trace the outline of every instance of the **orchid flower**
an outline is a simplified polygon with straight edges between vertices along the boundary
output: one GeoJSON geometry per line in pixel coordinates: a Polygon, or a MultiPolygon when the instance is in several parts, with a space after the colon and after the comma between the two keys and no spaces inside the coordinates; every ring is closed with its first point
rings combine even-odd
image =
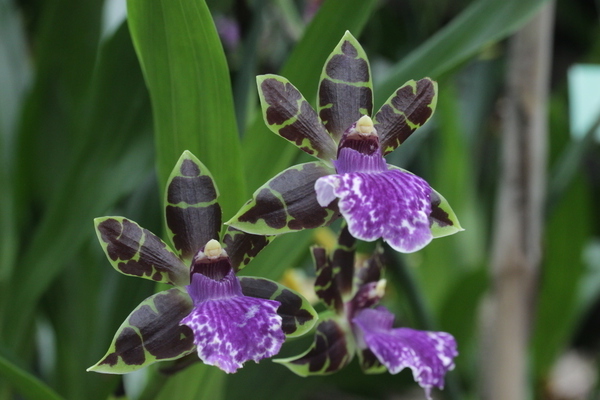
{"type": "Polygon", "coordinates": [[[218,190],[208,169],[187,150],[178,161],[167,183],[165,199],[165,220],[172,248],[155,235],[125,217],[103,217],[95,220],[96,229],[100,243],[113,267],[121,273],[168,284],[175,287],[155,294],[143,301],[127,318],[118,330],[106,355],[88,370],[103,373],[127,373],[158,361],[178,359],[195,351],[204,363],[216,366],[228,373],[234,373],[247,360],[259,361],[277,354],[286,336],[298,336],[310,330],[316,321],[316,313],[307,301],[293,291],[266,279],[251,277],[236,277],[235,273],[242,268],[274,238],[243,233],[230,227],[220,239],[221,211],[218,201],[218,190]]]}
{"type": "Polygon", "coordinates": [[[309,104],[298,90],[285,78],[277,75],[264,75],[257,78],[259,92],[265,123],[272,131],[320,160],[294,166],[280,173],[257,190],[253,196],[227,224],[249,233],[271,235],[328,225],[341,214],[347,222],[352,235],[360,240],[371,241],[381,238],[398,252],[414,252],[428,244],[432,238],[449,235],[462,230],[454,213],[444,198],[429,186],[425,180],[386,162],[383,156],[394,150],[431,117],[437,101],[437,84],[428,78],[417,81],[410,81],[395,91],[372,119],[373,97],[370,68],[365,52],[353,36],[347,32],[327,60],[322,72],[318,95],[318,113],[309,104]]]}
{"type": "Polygon", "coordinates": [[[354,239],[345,226],[340,233],[337,246],[329,256],[322,247],[313,247],[312,251],[316,269],[315,292],[328,308],[328,315],[323,314],[317,326],[313,345],[304,353],[298,356],[274,361],[282,364],[300,376],[323,375],[335,373],[350,363],[354,354],[358,354],[360,364],[365,373],[378,373],[386,371],[395,374],[406,368],[412,369],[414,380],[424,389],[427,398],[431,399],[431,387],[443,388],[445,373],[454,368],[454,358],[458,355],[455,340],[449,333],[420,331],[404,327],[392,328],[394,315],[378,303],[384,295],[386,281],[382,277],[383,264],[381,248],[377,249],[371,257],[355,268],[354,239]]]}

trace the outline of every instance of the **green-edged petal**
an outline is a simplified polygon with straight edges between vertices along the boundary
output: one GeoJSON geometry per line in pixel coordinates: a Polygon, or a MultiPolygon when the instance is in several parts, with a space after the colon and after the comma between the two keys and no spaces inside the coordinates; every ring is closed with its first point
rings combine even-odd
{"type": "Polygon", "coordinates": [[[274,133],[293,143],[303,151],[327,162],[335,158],[337,147],[325,129],[314,110],[299,91],[285,78],[276,75],[263,75],[257,77],[257,84],[265,123],[274,133]]]}
{"type": "Polygon", "coordinates": [[[182,286],[189,283],[189,269],[175,253],[158,237],[149,231],[141,227],[136,223],[123,217],[102,217],[94,219],[97,235],[100,243],[112,266],[118,271],[126,275],[136,276],[159,282],[182,286]]]}
{"type": "Polygon", "coordinates": [[[334,318],[325,318],[320,321],[316,329],[314,341],[311,347],[305,352],[298,356],[282,359],[275,359],[273,361],[284,365],[293,372],[304,377],[312,375],[327,375],[338,371],[350,363],[354,354],[355,346],[353,339],[334,318]]]}
{"type": "Polygon", "coordinates": [[[430,216],[431,226],[431,231],[434,238],[436,238],[450,235],[464,230],[460,225],[457,217],[447,201],[443,196],[433,189],[432,190],[431,197],[432,203],[431,201],[432,211],[430,216]]]}
{"type": "Polygon", "coordinates": [[[346,128],[347,129],[363,115],[371,116],[373,108],[373,94],[370,67],[367,57],[362,47],[350,32],[346,31],[341,40],[327,59],[321,74],[318,95],[318,111],[321,120],[337,144],[346,128]]]}
{"type": "Polygon", "coordinates": [[[365,374],[378,374],[387,371],[387,369],[377,358],[370,349],[362,349],[357,352],[361,368],[365,374]]]}
{"type": "Polygon", "coordinates": [[[388,154],[400,145],[418,128],[427,122],[435,110],[437,102],[437,83],[428,78],[425,78],[418,81],[411,80],[398,89],[388,99],[374,117],[375,127],[379,136],[381,148],[384,155],[388,154]]]}
{"type": "Polygon", "coordinates": [[[248,234],[230,226],[228,226],[222,240],[223,246],[229,256],[232,266],[236,272],[243,268],[263,249],[272,241],[274,240],[276,236],[269,236],[248,234]]]}
{"type": "Polygon", "coordinates": [[[282,331],[289,337],[295,337],[300,336],[312,329],[318,319],[318,315],[314,309],[306,299],[298,293],[282,285],[270,280],[264,278],[246,277],[239,277],[243,294],[252,297],[277,301],[281,303],[276,313],[282,317],[282,331]]]}
{"type": "Polygon", "coordinates": [[[330,309],[339,314],[343,313],[343,303],[338,282],[339,268],[334,268],[331,262],[331,260],[325,249],[321,247],[312,247],[311,250],[316,271],[316,277],[314,285],[315,292],[321,301],[330,309]]]}
{"type": "Polygon", "coordinates": [[[326,208],[321,207],[317,201],[314,185],[318,178],[335,173],[334,169],[320,162],[311,162],[290,167],[277,175],[261,187],[253,194],[253,198],[247,202],[227,224],[242,231],[259,235],[274,235],[311,228],[325,226],[334,220],[338,215],[335,203],[326,208]]]}
{"type": "Polygon", "coordinates": [[[166,224],[169,236],[173,243],[176,250],[184,260],[190,260],[209,240],[214,239],[218,240],[218,236],[221,226],[221,209],[217,201],[219,194],[217,187],[208,169],[189,151],[185,151],[179,159],[168,180],[165,196],[166,211],[165,212],[166,224]]]}
{"type": "Polygon", "coordinates": [[[176,359],[184,356],[194,351],[193,334],[189,327],[179,324],[182,319],[189,314],[193,307],[192,301],[187,293],[177,288],[160,292],[144,300],[127,318],[118,330],[105,356],[95,365],[87,370],[103,373],[121,374],[131,372],[159,361],[176,359]]]}

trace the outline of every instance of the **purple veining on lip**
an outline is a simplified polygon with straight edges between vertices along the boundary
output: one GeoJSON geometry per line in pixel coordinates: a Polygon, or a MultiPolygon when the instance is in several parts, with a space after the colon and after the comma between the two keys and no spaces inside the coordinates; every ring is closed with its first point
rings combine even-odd
{"type": "Polygon", "coordinates": [[[315,186],[318,201],[321,206],[326,206],[336,198],[340,199],[338,205],[340,211],[348,223],[350,233],[359,240],[372,241],[382,237],[395,250],[403,252],[413,252],[422,248],[432,240],[429,218],[431,207],[430,197],[431,187],[420,177],[398,170],[388,170],[380,173],[355,172],[322,177],[317,180],[315,186]]]}
{"type": "MultiPolygon", "coordinates": [[[[217,366],[226,372],[233,373],[247,360],[259,361],[277,354],[285,338],[282,328],[282,319],[276,312],[280,305],[278,301],[262,299],[244,296],[238,279],[231,268],[221,279],[216,280],[200,272],[192,273],[191,282],[186,288],[194,303],[194,307],[190,314],[181,320],[181,325],[186,325],[192,329],[199,358],[206,364],[217,366]]],[[[212,270],[210,276],[215,276],[212,270]]]]}
{"type": "Polygon", "coordinates": [[[375,309],[365,309],[359,312],[352,320],[359,348],[369,348],[380,362],[393,374],[400,372],[403,368],[411,368],[415,380],[424,388],[428,399],[431,399],[430,393],[431,387],[443,388],[445,373],[454,368],[454,358],[458,355],[455,339],[449,333],[420,331],[407,328],[392,328],[394,316],[385,307],[379,307],[375,309]]]}

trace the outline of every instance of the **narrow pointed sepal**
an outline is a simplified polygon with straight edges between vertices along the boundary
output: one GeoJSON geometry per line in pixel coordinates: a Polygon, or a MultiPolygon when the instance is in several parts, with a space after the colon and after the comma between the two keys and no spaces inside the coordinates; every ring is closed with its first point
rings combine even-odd
{"type": "Polygon", "coordinates": [[[318,105],[319,117],[337,144],[346,129],[347,129],[363,115],[372,115],[373,103],[373,95],[370,66],[366,54],[361,46],[351,33],[347,31],[341,40],[327,59],[321,74],[318,95],[318,105]]]}
{"type": "Polygon", "coordinates": [[[323,126],[314,110],[302,95],[286,78],[275,75],[262,75],[257,77],[258,90],[265,122],[271,131],[289,141],[308,154],[328,162],[336,156],[336,145],[323,126]]]}
{"type": "Polygon", "coordinates": [[[202,246],[212,239],[218,240],[218,235],[221,228],[221,209],[217,201],[219,193],[216,185],[208,169],[189,151],[184,151],[173,170],[168,180],[165,196],[166,209],[165,214],[167,230],[176,250],[184,260],[190,260],[202,246]]]}
{"type": "Polygon", "coordinates": [[[276,236],[255,235],[246,233],[230,226],[228,226],[222,241],[225,249],[230,259],[232,266],[236,272],[245,267],[252,259],[270,243],[274,240],[276,236]]]}
{"type": "Polygon", "coordinates": [[[315,228],[328,225],[338,216],[335,204],[325,208],[321,207],[317,201],[314,185],[318,178],[334,173],[333,169],[320,162],[311,162],[291,167],[278,174],[261,187],[253,194],[253,198],[246,203],[230,221],[225,223],[244,232],[260,235],[276,235],[311,228],[315,228]]]}
{"type": "Polygon", "coordinates": [[[285,335],[289,337],[297,337],[305,334],[313,328],[318,319],[318,315],[310,303],[301,295],[295,291],[273,281],[263,278],[249,277],[243,276],[239,278],[243,295],[251,297],[274,300],[280,303],[276,313],[282,317],[282,329],[285,335]]]}
{"type": "Polygon", "coordinates": [[[159,282],[182,286],[189,282],[189,269],[175,253],[158,237],[149,231],[141,227],[135,222],[123,217],[113,216],[97,218],[94,220],[96,231],[100,244],[112,266],[118,271],[126,275],[135,276],[159,282]]]}
{"type": "Polygon", "coordinates": [[[192,301],[186,293],[176,287],[156,294],[143,301],[127,318],[118,330],[105,356],[95,365],[89,368],[88,371],[115,374],[122,374],[131,372],[159,361],[178,359],[194,351],[193,335],[191,330],[186,326],[180,326],[179,322],[192,310],[192,301]]]}
{"type": "Polygon", "coordinates": [[[461,226],[456,215],[447,201],[443,196],[436,191],[432,189],[431,198],[431,205],[432,209],[430,215],[431,231],[434,238],[437,238],[450,235],[464,230],[461,226]]]}
{"type": "Polygon", "coordinates": [[[316,271],[316,277],[314,285],[315,292],[320,300],[330,309],[339,314],[343,312],[344,305],[338,284],[339,278],[339,268],[334,268],[330,258],[325,249],[320,247],[312,247],[311,249],[316,271]]]}
{"type": "Polygon", "coordinates": [[[275,362],[282,364],[298,375],[304,377],[314,375],[327,375],[338,371],[347,365],[352,359],[355,349],[354,343],[349,335],[335,319],[329,318],[325,318],[320,321],[316,329],[314,342],[310,348],[304,353],[298,356],[288,358],[272,360],[275,362]]]}
{"type": "Polygon", "coordinates": [[[410,368],[417,383],[424,388],[428,399],[430,398],[430,391],[433,386],[443,389],[445,373],[454,368],[454,359],[458,354],[455,340],[450,334],[443,332],[431,332],[414,330],[409,328],[392,328],[394,316],[382,306],[375,309],[365,309],[359,312],[353,319],[358,346],[363,349],[368,348],[387,369],[391,374],[395,374],[406,368],[410,368]]]}
{"type": "Polygon", "coordinates": [[[386,366],[382,364],[379,360],[371,350],[367,348],[368,349],[359,349],[357,352],[359,360],[359,363],[363,372],[366,374],[377,374],[386,372],[387,370],[386,366]]]}
{"type": "Polygon", "coordinates": [[[245,296],[235,296],[207,301],[196,304],[190,314],[181,320],[181,324],[188,327],[192,330],[199,358],[206,364],[215,366],[228,373],[234,373],[247,361],[252,360],[256,362],[274,355],[278,353],[286,337],[281,329],[282,319],[276,312],[280,304],[276,301],[261,299],[245,296]]]}
{"type": "Polygon", "coordinates": [[[411,80],[398,89],[392,94],[373,118],[375,122],[375,128],[379,134],[380,142],[383,156],[389,153],[399,146],[418,128],[425,124],[433,114],[437,103],[437,83],[428,78],[425,78],[418,81],[411,80]]]}
{"type": "Polygon", "coordinates": [[[423,179],[409,173],[394,169],[379,173],[360,173],[360,172],[326,176],[317,180],[315,189],[319,203],[324,206],[339,197],[338,207],[347,223],[351,235],[360,240],[372,241],[382,237],[391,247],[400,252],[408,253],[420,250],[432,240],[429,218],[431,207],[430,196],[431,188],[423,179]]]}

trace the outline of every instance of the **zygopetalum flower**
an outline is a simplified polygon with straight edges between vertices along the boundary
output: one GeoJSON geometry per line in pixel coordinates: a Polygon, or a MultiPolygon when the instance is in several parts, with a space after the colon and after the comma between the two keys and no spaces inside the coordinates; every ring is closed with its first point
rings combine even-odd
{"type": "Polygon", "coordinates": [[[243,233],[229,226],[219,243],[219,231],[221,227],[221,210],[217,201],[218,190],[208,170],[187,150],[180,158],[168,181],[165,197],[165,216],[168,235],[173,245],[173,250],[158,237],[134,222],[122,217],[103,217],[95,220],[98,238],[112,266],[121,273],[170,284],[174,288],[157,293],[143,301],[127,318],[118,330],[106,355],[88,370],[105,373],[127,373],[158,361],[178,359],[195,351],[204,363],[216,366],[228,373],[233,373],[247,360],[257,361],[277,354],[286,336],[299,336],[312,328],[316,321],[316,313],[309,303],[298,294],[270,280],[253,277],[236,277],[235,273],[242,268],[270,242],[273,238],[243,233]]]}
{"type": "Polygon", "coordinates": [[[301,376],[324,375],[336,372],[351,362],[354,353],[358,354],[360,364],[365,373],[379,373],[387,370],[394,375],[405,368],[411,368],[415,380],[424,390],[429,400],[432,387],[443,388],[445,373],[454,368],[454,359],[458,354],[454,338],[449,333],[420,331],[408,328],[392,328],[394,317],[385,307],[378,305],[384,293],[386,280],[382,278],[383,263],[381,247],[377,249],[369,259],[355,268],[354,239],[345,226],[341,231],[337,246],[329,256],[322,247],[312,247],[317,275],[314,291],[330,310],[322,315],[317,326],[313,345],[304,353],[295,357],[275,360],[301,376]]]}
{"type": "Polygon", "coordinates": [[[371,241],[382,238],[398,251],[405,252],[417,251],[429,243],[432,238],[450,235],[462,229],[447,201],[423,179],[385,162],[384,156],[396,148],[429,119],[433,112],[437,101],[437,84],[428,78],[408,82],[397,90],[371,119],[373,108],[373,97],[370,67],[363,49],[348,31],[327,60],[322,71],[318,94],[318,114],[309,104],[298,90],[285,78],[277,75],[258,76],[258,88],[265,122],[272,131],[320,160],[291,167],[277,175],[256,191],[253,196],[227,224],[252,234],[277,234],[327,225],[341,213],[348,223],[351,234],[358,239],[371,241]]]}

